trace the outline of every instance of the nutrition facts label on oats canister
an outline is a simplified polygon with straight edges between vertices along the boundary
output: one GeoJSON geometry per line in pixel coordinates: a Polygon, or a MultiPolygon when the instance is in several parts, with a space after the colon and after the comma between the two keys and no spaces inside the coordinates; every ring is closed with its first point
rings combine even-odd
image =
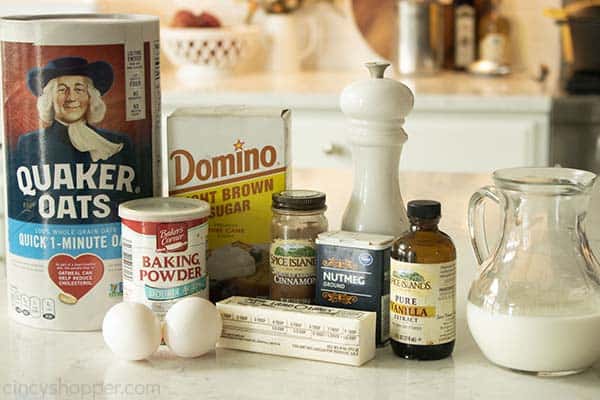
{"type": "Polygon", "coordinates": [[[375,314],[361,311],[346,310],[302,304],[288,303],[266,300],[235,297],[216,304],[223,318],[223,330],[219,345],[223,347],[274,354],[357,365],[368,360],[369,356],[365,354],[374,349],[375,323],[375,314]],[[363,344],[371,343],[370,349],[363,344]]]}

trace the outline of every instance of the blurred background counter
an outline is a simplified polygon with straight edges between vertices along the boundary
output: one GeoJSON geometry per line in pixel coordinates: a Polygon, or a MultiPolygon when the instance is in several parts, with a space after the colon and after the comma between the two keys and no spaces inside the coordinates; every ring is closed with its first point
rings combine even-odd
{"type": "Polygon", "coordinates": [[[436,5],[436,11],[421,9],[411,0],[91,0],[4,0],[2,14],[37,12],[127,12],[155,14],[161,18],[162,80],[164,116],[179,106],[213,106],[218,104],[285,107],[293,110],[293,167],[350,167],[350,154],[345,122],[338,108],[339,93],[347,84],[367,76],[363,64],[367,61],[388,59],[395,67],[394,78],[402,80],[416,92],[415,110],[407,119],[406,130],[410,138],[403,153],[401,169],[417,171],[462,172],[489,172],[503,167],[558,164],[600,172],[599,119],[593,111],[600,106],[600,96],[573,94],[567,90],[577,77],[576,87],[594,88],[595,72],[582,81],[575,68],[594,59],[578,56],[576,49],[600,37],[599,27],[573,38],[573,44],[561,38],[561,29],[547,11],[577,3],[570,0],[494,0],[426,1],[436,5]],[[480,76],[468,71],[473,63],[460,66],[466,48],[469,61],[491,61],[505,68],[496,70],[501,76],[480,76]],[[464,4],[472,8],[472,31],[466,34],[459,29],[464,4]],[[406,69],[408,59],[412,73],[399,75],[398,71],[406,69]],[[257,11],[249,18],[253,3],[257,11]]]}
{"type": "MultiPolygon", "coordinates": [[[[408,116],[405,128],[409,137],[402,154],[401,169],[427,171],[462,172],[488,172],[497,168],[519,165],[544,165],[549,163],[550,117],[552,98],[547,89],[526,75],[514,74],[508,77],[491,79],[452,72],[444,72],[428,77],[401,78],[415,93],[415,110],[408,116]]],[[[265,73],[242,75],[220,80],[201,79],[185,82],[177,78],[173,69],[163,72],[163,112],[167,114],[180,106],[213,106],[218,104],[286,107],[293,109],[292,136],[292,157],[294,167],[351,167],[351,156],[346,120],[339,108],[339,94],[345,86],[354,81],[368,77],[365,71],[339,72],[308,71],[291,74],[265,73]]]]}

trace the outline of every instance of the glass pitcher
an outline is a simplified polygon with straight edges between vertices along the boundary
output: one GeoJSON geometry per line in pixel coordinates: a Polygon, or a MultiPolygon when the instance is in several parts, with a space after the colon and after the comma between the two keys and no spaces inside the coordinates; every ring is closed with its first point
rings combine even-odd
{"type": "Polygon", "coordinates": [[[545,375],[561,375],[579,372],[590,366],[600,358],[600,267],[589,246],[584,224],[596,175],[587,171],[559,168],[514,168],[496,171],[493,175],[494,185],[482,188],[471,197],[467,222],[473,248],[480,267],[478,278],[473,283],[468,296],[467,315],[468,325],[474,339],[484,354],[490,361],[503,367],[545,375]],[[503,213],[502,232],[498,244],[490,252],[485,234],[484,199],[491,200],[499,205],[503,213]]]}

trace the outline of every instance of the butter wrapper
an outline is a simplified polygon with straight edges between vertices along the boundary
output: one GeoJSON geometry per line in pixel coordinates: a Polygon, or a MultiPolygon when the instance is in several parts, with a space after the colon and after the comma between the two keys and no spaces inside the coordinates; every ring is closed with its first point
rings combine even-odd
{"type": "Polygon", "coordinates": [[[376,313],[370,312],[351,310],[244,297],[232,297],[216,304],[223,320],[223,331],[218,343],[218,347],[343,364],[359,366],[374,358],[376,346],[376,313]]]}

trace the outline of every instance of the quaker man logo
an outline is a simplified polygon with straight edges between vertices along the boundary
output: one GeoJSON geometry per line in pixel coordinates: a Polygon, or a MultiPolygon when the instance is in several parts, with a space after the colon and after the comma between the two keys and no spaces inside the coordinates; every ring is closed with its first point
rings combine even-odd
{"type": "Polygon", "coordinates": [[[179,149],[172,152],[169,160],[173,160],[175,165],[175,185],[182,185],[186,184],[195,178],[201,181],[215,180],[219,178],[227,178],[238,174],[256,171],[265,168],[269,168],[277,164],[278,156],[275,146],[267,145],[260,148],[245,148],[246,143],[242,139],[238,139],[233,145],[234,151],[229,153],[218,155],[209,159],[204,159],[196,160],[192,154],[187,150],[179,149]]]}
{"type": "MultiPolygon", "coordinates": [[[[78,152],[88,152],[92,162],[109,159],[129,145],[126,135],[101,130],[93,126],[104,119],[107,108],[102,96],[110,90],[114,80],[114,73],[111,65],[103,61],[89,62],[81,57],[63,57],[52,60],[43,67],[35,67],[29,70],[26,78],[28,88],[37,98],[37,106],[39,117],[45,127],[44,132],[50,138],[58,140],[61,130],[65,130],[70,143],[78,152]]],[[[43,132],[37,132],[19,139],[19,150],[32,150],[33,142],[43,132]]]]}

